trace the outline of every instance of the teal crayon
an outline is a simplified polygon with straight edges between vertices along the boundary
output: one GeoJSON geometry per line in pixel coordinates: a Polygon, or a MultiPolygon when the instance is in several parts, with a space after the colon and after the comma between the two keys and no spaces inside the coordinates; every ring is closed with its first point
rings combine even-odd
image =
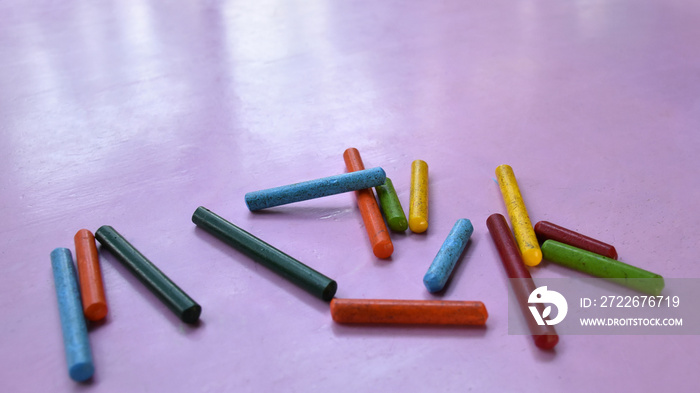
{"type": "Polygon", "coordinates": [[[384,183],[387,176],[381,167],[374,168],[351,172],[319,179],[247,193],[245,197],[246,204],[250,211],[254,211],[301,201],[318,198],[341,193],[375,187],[384,183]]]}
{"type": "Polygon", "coordinates": [[[423,280],[425,286],[429,292],[434,293],[443,289],[466,245],[473,232],[473,227],[471,221],[467,219],[459,219],[455,224],[445,240],[425,275],[423,280]]]}
{"type": "Polygon", "coordinates": [[[66,248],[56,248],[50,254],[55,287],[58,303],[65,352],[69,375],[74,381],[83,382],[92,377],[94,372],[94,364],[81,302],[80,295],[76,273],[71,252],[66,248]]]}

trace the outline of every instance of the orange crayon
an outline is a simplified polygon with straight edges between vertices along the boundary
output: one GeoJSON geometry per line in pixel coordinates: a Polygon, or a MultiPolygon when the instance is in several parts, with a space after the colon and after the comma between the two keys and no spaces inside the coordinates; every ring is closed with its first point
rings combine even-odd
{"type": "Polygon", "coordinates": [[[440,325],[484,325],[488,317],[485,305],[479,301],[452,301],[430,300],[388,300],[366,299],[342,299],[334,298],[330,303],[332,319],[337,323],[356,324],[417,324],[440,325]]]}
{"type": "MultiPolygon", "coordinates": [[[[392,255],[394,248],[387,229],[375,198],[374,193],[371,188],[356,191],[357,201],[370,241],[374,255],[379,258],[388,258],[392,255]]],[[[361,158],[359,152],[356,148],[348,148],[343,155],[348,171],[353,172],[365,169],[361,158]]]]}
{"type": "Polygon", "coordinates": [[[105,295],[98,254],[94,236],[88,229],[81,229],[76,234],[74,238],[79,281],[84,315],[89,321],[97,321],[103,319],[106,315],[108,310],[105,295]]]}

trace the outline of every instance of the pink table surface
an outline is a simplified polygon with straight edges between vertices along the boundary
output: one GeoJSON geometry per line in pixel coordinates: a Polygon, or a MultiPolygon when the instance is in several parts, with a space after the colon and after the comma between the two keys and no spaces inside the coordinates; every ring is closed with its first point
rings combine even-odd
{"type": "MultiPolygon", "coordinates": [[[[696,1],[593,0],[589,1],[206,1],[7,2],[0,3],[0,168],[1,260],[0,389],[5,392],[93,391],[98,392],[340,391],[697,391],[699,336],[562,336],[554,354],[536,350],[530,337],[507,334],[507,290],[505,276],[485,225],[488,214],[506,212],[494,179],[495,166],[508,162],[516,173],[533,221],[551,220],[615,244],[622,260],[670,277],[700,277],[699,251],[700,147],[700,3],[696,1]],[[483,300],[490,314],[486,329],[410,327],[340,326],[333,323],[327,306],[193,226],[189,217],[201,204],[338,281],[338,297],[432,299],[421,278],[455,220],[469,217],[476,232],[442,300],[483,300]],[[73,247],[72,237],[79,228],[95,230],[106,223],[116,228],[204,307],[200,326],[185,326],[105,251],[100,252],[110,311],[106,321],[89,329],[97,373],[90,385],[75,384],[67,376],[49,256],[53,247],[73,247]],[[411,160],[422,159],[430,165],[430,227],[427,233],[394,235],[395,253],[389,262],[373,258],[352,192],[251,214],[242,200],[246,192],[345,172],[342,152],[353,145],[361,151],[366,167],[383,166],[407,209],[411,160]]],[[[554,265],[531,269],[534,278],[583,276],[554,265]]]]}

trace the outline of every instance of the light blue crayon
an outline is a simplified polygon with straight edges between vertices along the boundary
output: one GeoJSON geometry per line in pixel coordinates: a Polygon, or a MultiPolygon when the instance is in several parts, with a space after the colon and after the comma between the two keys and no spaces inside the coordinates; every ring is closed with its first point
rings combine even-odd
{"type": "Polygon", "coordinates": [[[246,203],[250,211],[254,211],[262,209],[331,195],[379,186],[385,182],[386,176],[385,171],[379,167],[347,173],[314,180],[247,193],[245,196],[246,203]]]}
{"type": "Polygon", "coordinates": [[[429,292],[434,293],[442,290],[446,283],[466,245],[473,232],[473,227],[469,219],[459,219],[455,224],[440,249],[425,275],[423,280],[425,285],[429,292]]]}
{"type": "Polygon", "coordinates": [[[91,378],[94,372],[94,367],[80,295],[73,259],[70,250],[65,248],[56,248],[51,253],[51,261],[58,303],[65,350],[69,374],[73,380],[81,382],[91,378]]]}

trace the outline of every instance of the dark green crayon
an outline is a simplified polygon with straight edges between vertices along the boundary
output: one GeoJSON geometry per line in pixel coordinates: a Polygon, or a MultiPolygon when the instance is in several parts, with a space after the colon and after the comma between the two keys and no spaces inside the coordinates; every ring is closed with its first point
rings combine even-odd
{"type": "Polygon", "coordinates": [[[258,263],[268,268],[316,297],[329,302],[335,295],[337,288],[336,282],[322,274],[231,223],[207,209],[203,207],[198,207],[191,218],[194,224],[251,258],[258,263]]]}
{"type": "Polygon", "coordinates": [[[636,290],[658,296],[664,288],[664,280],[662,276],[628,264],[591,252],[552,240],[546,240],[541,247],[543,258],[555,263],[599,277],[636,290]]]}
{"type": "Polygon", "coordinates": [[[386,178],[385,183],[376,187],[380,202],[381,208],[384,214],[390,229],[394,231],[401,232],[405,231],[408,227],[408,222],[392,182],[389,178],[386,178]]]}
{"type": "Polygon", "coordinates": [[[201,313],[201,307],[133,246],[120,234],[113,227],[104,225],[95,232],[95,237],[105,249],[109,251],[156,296],[185,323],[192,324],[197,322],[201,313]]]}

